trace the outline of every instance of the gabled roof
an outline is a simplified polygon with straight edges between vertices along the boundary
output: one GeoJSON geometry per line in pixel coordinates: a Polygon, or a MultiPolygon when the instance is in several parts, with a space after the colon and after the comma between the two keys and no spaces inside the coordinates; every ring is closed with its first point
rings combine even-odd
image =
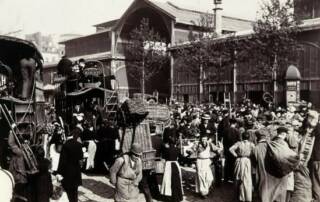
{"type": "Polygon", "coordinates": [[[102,35],[110,32],[110,30],[102,30],[104,31],[96,32],[92,34],[87,35],[73,38],[65,40],[59,41],[59,44],[65,44],[71,41],[75,41],[76,40],[88,38],[95,35],[102,35]]]}
{"type": "Polygon", "coordinates": [[[120,19],[117,19],[113,20],[106,22],[101,23],[93,25],[95,27],[107,27],[105,28],[109,27],[113,27],[119,20],[120,19]]]}
{"type": "Polygon", "coordinates": [[[161,11],[162,12],[166,15],[173,19],[176,18],[173,15],[166,10],[160,7],[152,1],[148,0],[134,0],[130,6],[127,9],[121,17],[116,23],[113,29],[117,29],[126,18],[127,17],[130,15],[131,10],[135,8],[135,6],[142,2],[143,2],[152,7],[156,9],[161,11]]]}
{"type": "MultiPolygon", "coordinates": [[[[158,10],[171,18],[175,20],[176,24],[177,23],[188,25],[193,25],[197,26],[199,21],[204,14],[208,14],[213,18],[213,14],[197,11],[183,8],[179,7],[171,2],[160,2],[152,0],[141,0],[143,1],[147,4],[158,10]]],[[[252,25],[253,21],[232,17],[226,16],[222,16],[222,29],[228,31],[239,31],[252,29],[252,25]]],[[[138,0],[135,0],[130,6],[122,16],[121,18],[114,23],[116,27],[118,23],[121,23],[121,20],[125,18],[129,12],[132,7],[137,3],[138,3],[138,0]]],[[[103,25],[108,23],[110,22],[105,22],[107,23],[102,23],[98,25],[103,25]]]]}
{"type": "MultiPolygon", "coordinates": [[[[205,15],[210,15],[213,19],[213,14],[183,8],[179,7],[171,2],[165,2],[149,1],[151,2],[160,8],[166,11],[175,17],[177,23],[179,23],[189,25],[197,25],[199,20],[200,20],[202,15],[207,14],[205,15]]],[[[252,29],[252,25],[253,21],[237,18],[226,16],[222,16],[222,26],[223,30],[232,31],[238,31],[252,29]]]]}

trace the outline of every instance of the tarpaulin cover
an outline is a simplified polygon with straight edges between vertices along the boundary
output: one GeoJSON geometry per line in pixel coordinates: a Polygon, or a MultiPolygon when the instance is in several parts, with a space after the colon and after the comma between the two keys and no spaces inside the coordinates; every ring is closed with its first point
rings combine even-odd
{"type": "Polygon", "coordinates": [[[68,96],[72,96],[74,97],[86,94],[87,93],[94,90],[98,90],[103,91],[110,94],[110,96],[114,94],[114,91],[112,91],[107,89],[96,87],[98,88],[84,88],[78,91],[71,92],[66,95],[68,96]]]}

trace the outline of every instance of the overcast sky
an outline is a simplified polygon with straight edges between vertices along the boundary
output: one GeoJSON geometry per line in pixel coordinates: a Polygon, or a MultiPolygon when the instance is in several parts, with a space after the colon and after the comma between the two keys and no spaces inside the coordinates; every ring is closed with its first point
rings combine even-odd
{"type": "MultiPolygon", "coordinates": [[[[59,34],[68,33],[86,34],[94,32],[92,25],[110,20],[119,18],[132,2],[134,0],[0,0],[0,33],[4,34],[22,29],[24,33],[33,33],[39,31],[43,33],[59,34]]],[[[249,19],[255,19],[260,6],[260,0],[223,0],[224,15],[249,19]]],[[[213,7],[213,0],[170,0],[172,2],[179,6],[201,11],[211,11],[213,7]]],[[[169,0],[159,0],[164,2],[169,0]]]]}

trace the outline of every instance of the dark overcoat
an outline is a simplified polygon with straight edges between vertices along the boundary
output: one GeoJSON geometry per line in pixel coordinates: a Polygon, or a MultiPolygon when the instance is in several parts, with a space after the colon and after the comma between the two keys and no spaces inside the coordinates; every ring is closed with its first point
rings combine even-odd
{"type": "Polygon", "coordinates": [[[80,162],[83,158],[82,145],[74,139],[69,139],[63,146],[61,151],[58,169],[58,173],[63,176],[62,184],[65,189],[67,188],[71,188],[71,189],[79,186],[82,185],[81,170],[80,162]]]}

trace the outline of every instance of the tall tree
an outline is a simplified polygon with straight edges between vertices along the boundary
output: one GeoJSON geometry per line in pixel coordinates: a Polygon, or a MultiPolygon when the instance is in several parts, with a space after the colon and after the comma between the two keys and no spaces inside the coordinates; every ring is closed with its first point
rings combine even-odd
{"type": "Polygon", "coordinates": [[[211,56],[216,53],[216,50],[212,49],[212,39],[218,37],[214,30],[213,23],[213,16],[207,13],[200,16],[199,22],[193,22],[196,28],[197,29],[190,29],[188,37],[189,41],[188,43],[179,47],[176,53],[177,60],[179,60],[179,63],[177,63],[177,68],[184,72],[186,72],[192,76],[190,77],[196,77],[198,84],[198,98],[199,102],[203,101],[204,82],[209,77],[205,73],[217,63],[216,58],[211,56]]]}
{"type": "Polygon", "coordinates": [[[140,83],[141,92],[144,99],[144,97],[146,90],[146,83],[155,75],[161,71],[164,66],[168,64],[169,59],[166,51],[167,45],[165,40],[161,38],[159,33],[157,32],[150,26],[149,19],[143,18],[138,26],[129,33],[129,39],[124,48],[127,65],[127,70],[131,78],[135,80],[140,83]]]}
{"type": "Polygon", "coordinates": [[[276,99],[277,85],[278,74],[283,72],[288,65],[288,63],[294,55],[294,48],[298,46],[297,39],[298,27],[299,21],[294,14],[293,0],[286,0],[283,4],[281,0],[269,0],[268,2],[264,2],[261,9],[261,16],[254,25],[254,38],[248,42],[251,44],[252,55],[254,62],[256,65],[255,71],[258,70],[259,74],[265,76],[265,80],[272,78],[273,83],[274,99],[276,99]]]}

